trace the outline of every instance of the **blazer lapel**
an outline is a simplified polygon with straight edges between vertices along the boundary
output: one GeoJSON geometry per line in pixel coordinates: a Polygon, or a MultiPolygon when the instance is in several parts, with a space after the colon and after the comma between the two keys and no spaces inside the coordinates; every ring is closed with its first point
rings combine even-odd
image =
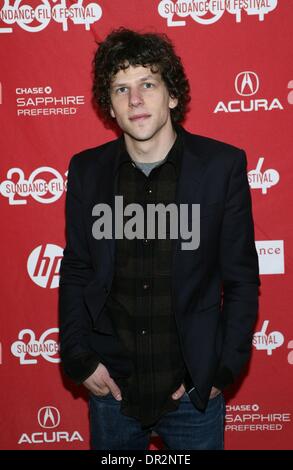
{"type": "MultiPolygon", "coordinates": [[[[181,167],[181,170],[176,192],[176,196],[175,200],[179,210],[180,204],[199,204],[200,202],[197,197],[197,193],[202,180],[203,172],[204,174],[206,160],[197,154],[196,148],[194,148],[194,142],[191,147],[188,137],[189,137],[189,133],[182,129],[183,136],[182,134],[184,144],[181,167]]],[[[184,241],[180,236],[180,230],[179,232],[178,239],[174,240],[173,247],[173,261],[179,247],[179,243],[184,241]]]]}
{"type": "Polygon", "coordinates": [[[106,245],[111,259],[110,262],[114,264],[115,246],[115,231],[114,233],[115,225],[115,196],[117,188],[116,185],[117,181],[116,174],[118,168],[121,145],[121,137],[115,141],[115,146],[112,146],[108,156],[105,155],[105,162],[98,167],[97,199],[98,202],[106,204],[111,207],[112,217],[112,238],[108,239],[103,239],[106,245]]]}

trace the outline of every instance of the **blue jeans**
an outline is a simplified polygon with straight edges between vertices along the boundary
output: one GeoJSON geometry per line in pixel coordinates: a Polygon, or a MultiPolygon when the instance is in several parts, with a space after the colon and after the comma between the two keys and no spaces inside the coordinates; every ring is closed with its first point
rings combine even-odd
{"type": "Polygon", "coordinates": [[[156,424],[147,429],[142,429],[138,420],[124,415],[120,411],[120,402],[114,399],[111,393],[103,397],[99,397],[91,394],[89,403],[90,415],[91,441],[92,449],[97,450],[147,450],[150,440],[152,430],[156,432],[163,441],[165,449],[176,450],[224,450],[224,433],[225,401],[222,393],[210,400],[205,412],[201,412],[194,406],[186,391],[180,400],[179,408],[162,416],[156,424]]]}

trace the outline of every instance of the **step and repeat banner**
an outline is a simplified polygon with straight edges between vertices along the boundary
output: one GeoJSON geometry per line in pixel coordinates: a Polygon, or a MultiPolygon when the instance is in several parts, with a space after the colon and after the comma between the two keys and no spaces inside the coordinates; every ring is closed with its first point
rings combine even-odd
{"type": "MultiPolygon", "coordinates": [[[[72,155],[86,148],[97,146],[116,137],[113,131],[105,128],[93,109],[91,92],[92,80],[91,64],[97,43],[113,29],[121,26],[146,31],[164,32],[172,39],[185,67],[191,84],[192,100],[185,126],[189,131],[231,143],[246,150],[248,161],[247,172],[252,194],[257,248],[262,282],[259,316],[254,335],[252,359],[246,372],[227,394],[226,449],[292,449],[293,435],[293,323],[291,295],[293,281],[292,262],[293,232],[292,213],[293,149],[292,128],[293,93],[292,27],[293,5],[292,0],[176,0],[0,0],[0,132],[1,144],[0,177],[1,237],[1,318],[0,347],[1,395],[0,405],[1,425],[0,449],[89,449],[89,424],[85,389],[72,384],[61,372],[58,339],[58,294],[59,270],[64,248],[64,209],[68,164],[72,155]]],[[[160,448],[160,441],[156,436],[149,448],[160,448]]]]}

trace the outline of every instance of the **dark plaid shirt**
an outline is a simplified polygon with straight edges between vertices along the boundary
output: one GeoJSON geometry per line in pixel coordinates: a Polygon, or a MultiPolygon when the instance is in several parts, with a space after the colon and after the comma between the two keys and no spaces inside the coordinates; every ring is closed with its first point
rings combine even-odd
{"type": "MultiPolygon", "coordinates": [[[[123,346],[132,359],[134,372],[130,377],[116,380],[122,392],[121,413],[139,419],[143,427],[151,426],[165,413],[177,409],[179,401],[173,400],[171,396],[184,380],[186,371],[181,351],[172,302],[171,282],[172,241],[168,236],[168,223],[166,239],[116,239],[115,274],[106,306],[112,321],[113,327],[123,346]]],[[[180,164],[182,153],[182,141],[179,135],[167,157],[146,176],[134,163],[124,148],[121,153],[116,178],[116,194],[123,196],[123,205],[138,203],[145,208],[145,235],[146,233],[146,203],[162,203],[166,205],[175,201],[176,187],[180,171],[180,164]]]]}

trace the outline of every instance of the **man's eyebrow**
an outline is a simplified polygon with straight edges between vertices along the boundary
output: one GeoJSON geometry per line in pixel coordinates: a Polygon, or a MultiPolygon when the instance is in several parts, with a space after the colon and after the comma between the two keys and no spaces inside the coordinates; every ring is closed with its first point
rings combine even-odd
{"type": "Polygon", "coordinates": [[[157,76],[154,74],[151,74],[147,75],[147,76],[140,79],[140,81],[146,81],[150,79],[158,80],[157,76]]]}
{"type": "MultiPolygon", "coordinates": [[[[138,80],[139,82],[143,82],[147,81],[151,79],[158,81],[158,79],[155,74],[150,74],[148,75],[143,77],[138,80]]],[[[128,83],[122,82],[115,82],[115,80],[111,83],[111,87],[123,87],[128,85],[128,83]]]]}

